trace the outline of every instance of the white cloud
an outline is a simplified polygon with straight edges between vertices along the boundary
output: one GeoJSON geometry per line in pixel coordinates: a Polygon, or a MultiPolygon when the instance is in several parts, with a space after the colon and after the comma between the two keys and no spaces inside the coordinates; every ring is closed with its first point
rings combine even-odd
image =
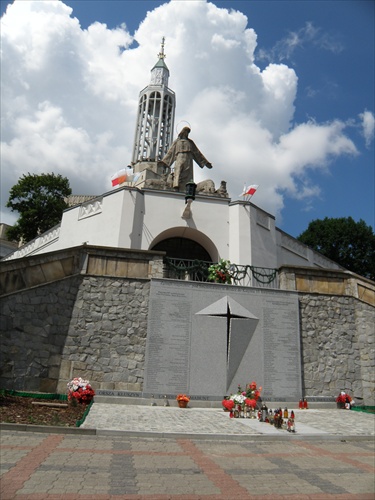
{"type": "Polygon", "coordinates": [[[362,125],[363,135],[365,139],[366,147],[369,147],[373,140],[374,140],[375,120],[374,114],[371,112],[366,110],[362,113],[359,116],[362,122],[362,125]]]}
{"type": "MultiPolygon", "coordinates": [[[[190,2],[172,1],[149,12],[134,35],[127,32],[126,21],[115,29],[110,29],[98,22],[83,30],[69,7],[58,1],[39,2],[15,0],[2,19],[2,206],[6,202],[10,188],[23,173],[55,172],[69,177],[74,194],[100,194],[110,189],[110,175],[130,162],[133,143],[138,94],[149,82],[151,69],[156,62],[162,36],[166,37],[166,61],[171,73],[169,85],[177,94],[176,123],[186,119],[192,126],[191,138],[215,167],[210,171],[196,168],[196,181],[211,177],[217,185],[225,179],[231,196],[236,199],[244,184],[255,183],[260,185],[255,203],[278,216],[283,207],[285,193],[298,198],[316,196],[320,190],[308,181],[308,170],[314,168],[326,169],[330,160],[342,155],[356,155],[356,147],[345,134],[345,125],[338,121],[322,124],[310,122],[292,126],[298,81],[295,71],[284,64],[271,64],[262,71],[253,61],[258,37],[252,28],[247,28],[247,17],[237,11],[229,11],[203,1],[190,2]],[[139,43],[133,48],[133,39],[139,43]]],[[[362,117],[366,139],[371,131],[371,117],[365,112],[362,117]]]]}
{"type": "Polygon", "coordinates": [[[267,50],[263,48],[259,52],[258,57],[263,60],[273,61],[276,60],[280,61],[291,60],[296,50],[305,48],[308,45],[312,45],[324,50],[334,53],[339,53],[343,50],[343,46],[339,39],[329,33],[324,33],[321,29],[314,26],[312,22],[306,22],[305,26],[296,31],[291,31],[283,38],[276,43],[272,48],[267,50]]]}

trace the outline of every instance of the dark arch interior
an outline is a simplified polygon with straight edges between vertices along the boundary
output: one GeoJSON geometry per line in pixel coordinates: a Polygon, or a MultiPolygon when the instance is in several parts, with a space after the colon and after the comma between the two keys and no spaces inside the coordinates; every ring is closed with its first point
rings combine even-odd
{"type": "Polygon", "coordinates": [[[196,242],[187,238],[177,237],[173,237],[161,241],[151,248],[151,250],[160,251],[166,251],[167,257],[174,258],[193,260],[198,260],[212,262],[212,260],[210,256],[203,246],[196,242]]]}

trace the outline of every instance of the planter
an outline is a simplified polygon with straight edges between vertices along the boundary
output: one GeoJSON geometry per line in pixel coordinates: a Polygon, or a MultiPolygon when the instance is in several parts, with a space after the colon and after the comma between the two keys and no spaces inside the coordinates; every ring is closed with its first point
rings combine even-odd
{"type": "Polygon", "coordinates": [[[188,404],[188,402],[186,401],[178,401],[178,406],[181,408],[186,408],[188,404]]]}

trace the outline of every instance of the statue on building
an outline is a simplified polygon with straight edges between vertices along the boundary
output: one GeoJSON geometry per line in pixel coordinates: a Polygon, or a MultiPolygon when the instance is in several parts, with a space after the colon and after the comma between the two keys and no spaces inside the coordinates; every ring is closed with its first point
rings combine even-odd
{"type": "Polygon", "coordinates": [[[166,155],[162,159],[159,164],[164,165],[169,168],[175,162],[173,177],[173,189],[180,191],[185,192],[186,184],[193,179],[193,160],[202,168],[205,166],[211,170],[212,166],[199,150],[195,144],[188,136],[190,132],[190,128],[186,126],[182,129],[177,138],[173,143],[166,155]]]}

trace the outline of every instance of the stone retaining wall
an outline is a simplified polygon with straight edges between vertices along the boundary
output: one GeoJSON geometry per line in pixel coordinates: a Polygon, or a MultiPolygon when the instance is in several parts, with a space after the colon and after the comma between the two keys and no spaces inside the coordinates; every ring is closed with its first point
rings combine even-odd
{"type": "Polygon", "coordinates": [[[66,393],[66,382],[75,376],[81,376],[90,380],[96,389],[142,390],[147,324],[148,301],[150,281],[87,276],[79,275],[46,285],[9,295],[2,299],[1,325],[2,329],[0,388],[66,393]]]}
{"type": "Polygon", "coordinates": [[[97,389],[141,391],[143,386],[150,280],[135,280],[92,277],[87,276],[83,279],[77,295],[77,299],[73,311],[66,342],[62,353],[61,368],[57,390],[65,392],[67,382],[74,376],[81,376],[90,380],[97,389]]]}
{"type": "Polygon", "coordinates": [[[49,285],[36,287],[2,297],[1,317],[0,370],[0,388],[48,392],[56,392],[57,383],[59,376],[62,355],[69,330],[73,310],[81,280],[79,276],[62,279],[49,285]]]}
{"type": "Polygon", "coordinates": [[[374,405],[374,382],[375,350],[374,329],[375,319],[374,308],[352,297],[320,295],[300,294],[299,299],[300,304],[301,338],[303,363],[304,391],[308,396],[336,395],[342,390],[347,391],[360,401],[364,400],[368,405],[374,405]]]}
{"type": "MultiPolygon", "coordinates": [[[[84,275],[80,274],[47,284],[16,292],[2,297],[1,326],[2,330],[0,388],[49,392],[65,392],[67,381],[74,376],[88,377],[95,389],[134,391],[141,391],[143,387],[150,279],[84,275]]],[[[374,405],[374,307],[362,302],[354,297],[299,293],[304,394],[308,396],[335,396],[341,388],[362,399],[365,404],[374,405]]]]}

